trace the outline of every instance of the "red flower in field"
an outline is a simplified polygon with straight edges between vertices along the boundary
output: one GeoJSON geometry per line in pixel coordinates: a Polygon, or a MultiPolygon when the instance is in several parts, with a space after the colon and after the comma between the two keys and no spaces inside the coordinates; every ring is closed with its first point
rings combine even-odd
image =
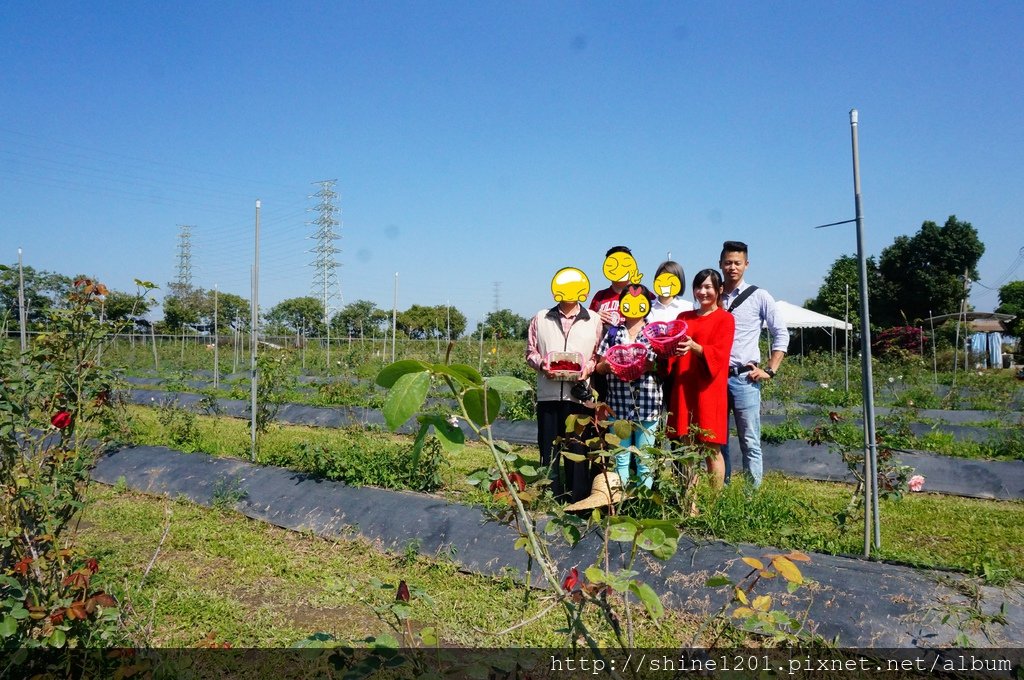
{"type": "Polygon", "coordinates": [[[25,575],[27,574],[29,566],[33,560],[31,557],[25,556],[15,564],[13,569],[16,574],[25,575]]]}
{"type": "Polygon", "coordinates": [[[563,582],[562,586],[565,591],[572,591],[579,583],[579,572],[577,567],[573,567],[563,582]]]}
{"type": "MultiPolygon", "coordinates": [[[[526,487],[526,481],[522,474],[518,472],[513,472],[508,475],[510,481],[515,485],[519,492],[523,492],[526,487]]],[[[506,484],[504,480],[500,478],[490,484],[489,490],[493,493],[506,490],[506,484]]]]}
{"type": "Polygon", "coordinates": [[[70,426],[73,418],[69,412],[62,410],[54,414],[51,419],[51,424],[58,429],[64,429],[70,426]]]}
{"type": "Polygon", "coordinates": [[[399,586],[398,586],[396,594],[396,600],[408,603],[410,600],[410,592],[407,584],[404,580],[400,580],[399,586]]]}
{"type": "Polygon", "coordinates": [[[88,570],[94,574],[98,572],[99,567],[98,562],[95,558],[88,558],[85,562],[85,566],[88,570]]]}

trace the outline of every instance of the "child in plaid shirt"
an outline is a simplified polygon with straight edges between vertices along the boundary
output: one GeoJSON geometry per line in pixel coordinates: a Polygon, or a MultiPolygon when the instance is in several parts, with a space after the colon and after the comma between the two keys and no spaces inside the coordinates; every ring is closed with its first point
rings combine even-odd
{"type": "Polygon", "coordinates": [[[621,446],[626,449],[615,455],[616,472],[624,483],[629,479],[631,452],[636,454],[639,483],[651,489],[654,481],[646,461],[645,449],[654,445],[656,428],[662,414],[663,394],[660,381],[653,371],[656,365],[656,356],[647,337],[642,332],[651,307],[649,292],[642,286],[629,286],[620,293],[620,306],[621,324],[610,328],[603,338],[597,352],[601,359],[595,368],[596,372],[608,375],[608,390],[607,401],[613,415],[613,420],[626,420],[632,424],[631,436],[621,441],[621,446]],[[609,349],[616,345],[629,345],[636,343],[644,344],[647,349],[647,364],[644,372],[640,377],[630,381],[625,380],[616,375],[605,357],[609,349]]]}

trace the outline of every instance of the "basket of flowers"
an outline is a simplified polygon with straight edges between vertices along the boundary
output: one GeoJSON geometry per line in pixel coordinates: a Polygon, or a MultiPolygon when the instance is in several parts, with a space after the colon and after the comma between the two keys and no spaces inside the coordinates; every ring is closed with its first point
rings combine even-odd
{"type": "Polygon", "coordinates": [[[552,379],[562,381],[578,381],[582,375],[582,355],[578,352],[552,351],[546,355],[543,365],[552,375],[552,379]]]}
{"type": "Polygon", "coordinates": [[[641,377],[647,369],[647,347],[640,342],[627,345],[617,345],[610,347],[604,355],[604,359],[608,362],[616,376],[624,381],[632,381],[641,377]]]}
{"type": "Polygon", "coordinates": [[[677,319],[669,321],[661,321],[649,323],[642,330],[656,352],[660,354],[668,354],[672,352],[678,343],[686,338],[688,327],[685,321],[677,319]]]}

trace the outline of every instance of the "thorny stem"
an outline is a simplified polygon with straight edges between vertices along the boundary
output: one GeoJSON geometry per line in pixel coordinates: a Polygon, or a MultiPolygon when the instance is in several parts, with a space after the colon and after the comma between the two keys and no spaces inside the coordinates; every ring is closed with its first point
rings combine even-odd
{"type": "Polygon", "coordinates": [[[581,634],[596,659],[606,660],[603,653],[576,611],[566,598],[567,593],[561,584],[541,545],[530,521],[530,517],[522,503],[515,486],[509,478],[505,463],[495,445],[487,408],[487,389],[486,382],[483,387],[484,422],[489,423],[480,429],[470,418],[460,391],[456,387],[450,377],[445,375],[445,380],[458,402],[466,421],[479,438],[486,441],[498,470],[516,510],[517,517],[540,567],[546,579],[558,597],[558,601],[562,603],[570,617],[571,626],[581,634]],[[573,613],[577,613],[575,622],[571,621],[573,613]],[[486,439],[483,435],[482,429],[486,429],[486,439]]]}
{"type": "Polygon", "coordinates": [[[474,627],[477,631],[483,634],[495,636],[503,635],[521,628],[542,618],[561,603],[557,598],[550,605],[537,614],[512,626],[501,631],[491,633],[478,628],[474,627]]]}

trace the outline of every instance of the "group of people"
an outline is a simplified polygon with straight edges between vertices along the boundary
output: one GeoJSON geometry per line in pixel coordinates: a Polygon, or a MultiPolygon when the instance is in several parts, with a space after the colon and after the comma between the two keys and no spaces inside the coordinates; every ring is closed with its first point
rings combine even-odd
{"type": "Polygon", "coordinates": [[[703,447],[709,472],[719,485],[730,480],[728,413],[734,414],[744,471],[756,487],[763,478],[760,438],[760,392],[762,384],[776,375],[788,349],[789,333],[776,314],[775,301],[768,292],[744,280],[749,263],[747,244],[737,241],[724,242],[718,268],[703,269],[692,279],[693,304],[685,298],[685,274],[680,264],[670,260],[658,266],[651,290],[641,283],[643,277],[628,247],[616,246],[607,251],[603,270],[612,285],[595,293],[588,307],[589,279],[581,270],[570,267],[559,270],[551,280],[555,307],[539,311],[530,321],[525,361],[537,372],[537,406],[538,440],[542,465],[551,465],[554,494],[582,509],[591,494],[595,471],[590,462],[559,456],[560,451],[586,452],[567,437],[566,424],[569,415],[592,415],[596,404],[604,404],[608,418],[630,422],[630,437],[622,441],[611,472],[616,484],[652,486],[652,472],[644,456],[633,454],[653,445],[658,424],[664,421],[666,436],[703,447]],[[644,329],[649,323],[685,321],[686,332],[673,344],[656,347],[644,329]],[[618,373],[610,350],[624,347],[635,353],[636,365],[645,349],[647,361],[641,372],[618,373]],[[579,372],[566,381],[565,372],[551,369],[551,355],[579,357],[579,372]],[[762,362],[759,341],[763,325],[770,331],[770,356],[762,362]]]}

